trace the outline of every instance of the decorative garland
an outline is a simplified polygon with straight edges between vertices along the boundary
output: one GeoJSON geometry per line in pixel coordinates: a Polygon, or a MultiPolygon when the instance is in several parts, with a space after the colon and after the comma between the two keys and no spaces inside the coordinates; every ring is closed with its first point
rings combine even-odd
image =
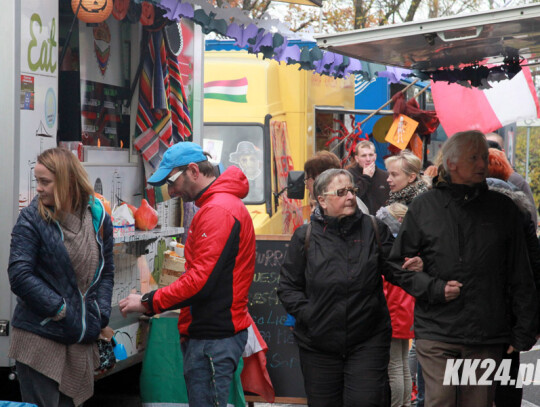
{"type": "MultiPolygon", "coordinates": [[[[341,78],[354,74],[361,75],[366,79],[370,79],[369,73],[363,70],[361,60],[322,50],[315,46],[288,45],[292,39],[315,42],[309,33],[293,33],[283,22],[270,18],[266,13],[261,19],[255,20],[250,17],[247,11],[227,5],[223,7],[216,7],[204,0],[115,0],[115,10],[120,3],[124,9],[129,2],[129,8],[126,18],[131,22],[137,22],[141,16],[141,5],[147,7],[154,6],[160,9],[161,13],[155,12],[155,19],[178,21],[182,18],[187,18],[200,26],[205,34],[212,32],[236,40],[235,46],[246,49],[251,53],[262,54],[262,58],[271,58],[287,64],[299,65],[299,69],[310,70],[320,74],[341,78]]],[[[414,76],[423,80],[443,81],[460,84],[469,88],[474,87],[485,89],[492,87],[488,82],[510,79],[521,70],[519,57],[507,58],[502,65],[490,67],[477,63],[463,68],[441,69],[432,72],[426,71],[407,71],[400,68],[387,67],[387,71],[376,72],[378,76],[386,77],[390,83],[398,82],[401,78],[414,76]]],[[[149,29],[159,28],[159,23],[140,20],[149,29]]],[[[118,19],[118,14],[113,9],[113,14],[118,19]]],[[[125,11],[121,15],[126,16],[125,11]]]]}
{"type": "Polygon", "coordinates": [[[140,8],[141,4],[152,4],[163,11],[163,17],[172,21],[178,21],[182,18],[186,18],[201,26],[202,32],[206,34],[213,32],[226,37],[232,38],[236,41],[235,45],[241,48],[247,47],[248,52],[262,54],[263,58],[271,58],[289,65],[293,64],[299,65],[299,69],[308,70],[337,78],[347,77],[352,74],[359,74],[366,75],[359,60],[319,49],[316,45],[311,47],[294,45],[289,47],[288,43],[290,39],[299,39],[315,42],[309,34],[303,33],[293,33],[285,24],[266,15],[257,20],[251,19],[246,11],[233,7],[216,7],[204,0],[130,0],[140,8]]]}
{"type": "Polygon", "coordinates": [[[457,83],[468,88],[475,87],[479,89],[488,89],[492,87],[488,82],[498,82],[502,80],[511,79],[522,69],[520,64],[524,61],[518,57],[504,59],[503,65],[494,66],[490,67],[483,65],[476,64],[458,69],[441,69],[431,72],[415,71],[414,75],[423,79],[431,79],[434,81],[444,81],[450,83],[457,83]]]}

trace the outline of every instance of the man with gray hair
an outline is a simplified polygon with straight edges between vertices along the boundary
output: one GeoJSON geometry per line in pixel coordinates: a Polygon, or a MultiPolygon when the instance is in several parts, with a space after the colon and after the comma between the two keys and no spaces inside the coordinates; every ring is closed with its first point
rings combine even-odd
{"type": "MultiPolygon", "coordinates": [[[[486,184],[488,148],[484,135],[476,130],[454,134],[442,147],[442,168],[431,190],[417,197],[410,205],[390,255],[388,263],[394,274],[395,282],[416,298],[414,325],[418,358],[423,369],[427,406],[448,407],[466,406],[483,407],[492,406],[495,386],[493,379],[505,347],[508,353],[529,350],[534,343],[537,330],[537,301],[534,282],[527,255],[519,209],[508,197],[488,189],[486,184]],[[408,271],[401,268],[404,258],[418,255],[422,258],[424,266],[423,272],[408,271]]],[[[505,381],[498,374],[494,380],[505,381]]]]}

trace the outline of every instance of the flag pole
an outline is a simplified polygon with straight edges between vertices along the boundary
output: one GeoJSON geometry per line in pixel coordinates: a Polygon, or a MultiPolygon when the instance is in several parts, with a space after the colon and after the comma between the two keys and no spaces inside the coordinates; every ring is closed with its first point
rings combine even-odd
{"type": "Polygon", "coordinates": [[[425,92],[431,85],[432,84],[428,84],[417,93],[414,95],[413,96],[414,99],[418,98],[421,94],[425,92]]]}
{"type": "MultiPolygon", "coordinates": [[[[385,107],[389,105],[392,101],[392,97],[387,102],[374,111],[359,123],[358,126],[360,126],[363,124],[379,112],[385,107]]],[[[417,78],[400,91],[400,93],[405,93],[408,89],[414,85],[419,81],[420,81],[420,78],[417,78]]],[[[339,141],[330,151],[333,152],[346,140],[349,138],[347,137],[343,138],[345,139],[339,141]]],[[[427,89],[428,85],[422,91],[417,94],[417,96],[427,89]]]]}

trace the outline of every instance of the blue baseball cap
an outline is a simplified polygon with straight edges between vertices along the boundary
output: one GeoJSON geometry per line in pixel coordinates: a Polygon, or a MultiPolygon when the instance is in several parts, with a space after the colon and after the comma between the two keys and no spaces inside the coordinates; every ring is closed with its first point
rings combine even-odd
{"type": "Polygon", "coordinates": [[[167,149],[157,169],[152,176],[148,179],[148,183],[157,186],[164,184],[169,173],[175,168],[185,166],[191,163],[196,163],[204,161],[207,161],[207,157],[203,152],[202,148],[198,144],[191,142],[178,142],[167,149]]]}

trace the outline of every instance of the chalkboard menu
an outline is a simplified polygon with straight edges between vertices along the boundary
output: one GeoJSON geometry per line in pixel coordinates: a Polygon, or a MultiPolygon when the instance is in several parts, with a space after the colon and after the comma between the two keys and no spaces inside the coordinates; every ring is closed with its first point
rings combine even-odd
{"type": "Polygon", "coordinates": [[[268,345],[267,360],[267,369],[274,387],[276,397],[306,397],[304,387],[297,346],[291,329],[284,325],[287,318],[286,312],[278,298],[277,293],[281,265],[284,260],[290,238],[287,234],[279,236],[258,236],[256,243],[256,261],[254,278],[249,295],[249,310],[263,338],[268,345]]]}

